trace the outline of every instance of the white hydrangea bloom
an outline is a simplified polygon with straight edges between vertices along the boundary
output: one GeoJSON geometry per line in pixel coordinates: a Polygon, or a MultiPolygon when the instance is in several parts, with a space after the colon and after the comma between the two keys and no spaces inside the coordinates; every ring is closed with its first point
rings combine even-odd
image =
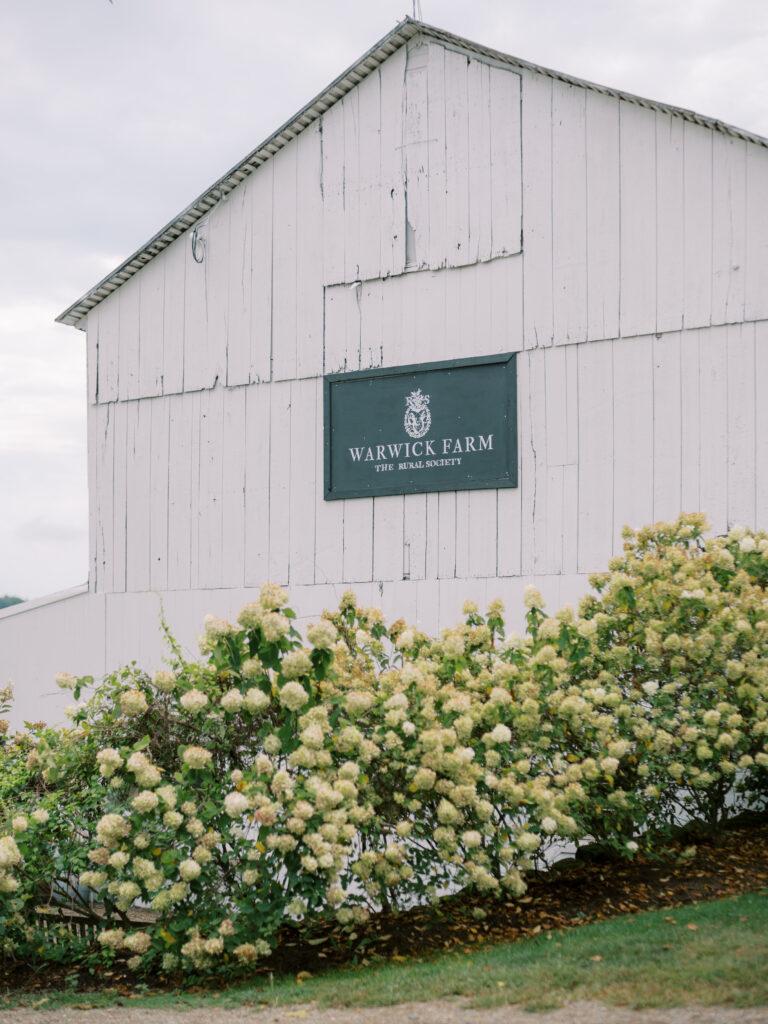
{"type": "Polygon", "coordinates": [[[159,691],[167,693],[172,692],[176,685],[176,679],[173,673],[165,670],[161,670],[156,672],[153,678],[153,684],[159,691]]]}
{"type": "Polygon", "coordinates": [[[257,687],[251,687],[246,693],[243,702],[246,709],[252,713],[259,713],[267,708],[271,702],[269,695],[257,687]]]}
{"type": "Polygon", "coordinates": [[[312,665],[309,653],[306,649],[297,649],[286,654],[283,659],[281,665],[281,673],[286,680],[293,680],[311,674],[312,670],[312,665]]]}
{"type": "Polygon", "coordinates": [[[98,839],[105,845],[109,846],[130,833],[130,824],[121,815],[110,813],[103,816],[97,824],[96,831],[98,839]]]}
{"type": "Polygon", "coordinates": [[[97,939],[100,945],[116,950],[122,947],[125,936],[124,929],[109,929],[98,932],[97,939]]]}
{"type": "Polygon", "coordinates": [[[207,695],[197,688],[193,688],[184,693],[179,702],[182,708],[187,712],[193,714],[199,713],[208,705],[209,701],[207,695]]]}
{"type": "Polygon", "coordinates": [[[199,746],[190,746],[185,749],[182,759],[185,765],[192,769],[202,769],[208,766],[212,760],[212,756],[211,752],[199,746]]]}
{"type": "Polygon", "coordinates": [[[155,809],[158,805],[159,801],[157,795],[150,790],[144,790],[131,800],[131,805],[138,813],[147,813],[155,809]]]}
{"type": "Polygon", "coordinates": [[[293,681],[285,684],[279,692],[278,697],[279,702],[285,707],[292,711],[297,711],[306,704],[309,699],[308,693],[300,683],[293,681]]]}
{"type": "Polygon", "coordinates": [[[243,696],[239,690],[232,688],[224,693],[221,698],[220,703],[222,707],[226,712],[235,713],[242,707],[244,700],[243,696]]]}
{"type": "Polygon", "coordinates": [[[290,623],[288,618],[277,612],[268,612],[263,615],[260,625],[265,639],[269,642],[274,643],[278,641],[287,634],[290,628],[290,623]]]}
{"type": "Polygon", "coordinates": [[[147,699],[143,692],[137,689],[130,689],[121,694],[120,699],[120,707],[123,713],[128,716],[137,716],[144,713],[148,707],[147,699]]]}
{"type": "Polygon", "coordinates": [[[266,582],[261,588],[259,600],[260,604],[265,611],[276,611],[285,606],[288,602],[288,594],[279,584],[266,582]]]}
{"type": "Polygon", "coordinates": [[[0,839],[0,870],[6,870],[18,866],[22,861],[22,856],[14,839],[12,836],[2,836],[0,839]]]}
{"type": "Polygon", "coordinates": [[[235,819],[242,817],[250,806],[250,802],[245,795],[237,791],[232,791],[224,799],[224,806],[225,812],[230,818],[235,819]]]}
{"type": "Polygon", "coordinates": [[[307,634],[307,638],[313,647],[326,650],[331,648],[338,638],[338,633],[335,626],[326,619],[322,619],[308,628],[307,634]]]}
{"type": "Polygon", "coordinates": [[[198,878],[201,873],[201,866],[194,860],[190,858],[181,862],[179,866],[179,875],[185,882],[189,882],[198,878]]]}
{"type": "Polygon", "coordinates": [[[122,944],[125,949],[137,954],[145,954],[151,945],[151,937],[147,932],[138,931],[129,934],[124,937],[122,944]]]}

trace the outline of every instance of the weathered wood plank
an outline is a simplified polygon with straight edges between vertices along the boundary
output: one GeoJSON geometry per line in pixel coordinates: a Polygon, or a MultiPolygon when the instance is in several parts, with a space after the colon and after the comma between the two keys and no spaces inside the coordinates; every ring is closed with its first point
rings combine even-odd
{"type": "Polygon", "coordinates": [[[190,587],[197,590],[200,586],[200,563],[199,559],[201,530],[203,529],[201,518],[201,451],[204,438],[202,421],[203,413],[203,397],[200,391],[190,394],[190,487],[189,516],[190,523],[189,554],[190,587]]]}
{"type": "Polygon", "coordinates": [[[745,295],[745,319],[750,320],[768,319],[768,149],[757,145],[747,144],[746,182],[746,244],[745,295]]]}
{"type": "Polygon", "coordinates": [[[164,264],[163,350],[162,382],[163,394],[178,394],[184,389],[184,336],[185,312],[186,248],[189,244],[189,234],[184,234],[157,258],[164,264]]]}
{"type": "Polygon", "coordinates": [[[254,178],[250,177],[240,184],[230,195],[227,201],[230,205],[230,217],[228,287],[228,321],[226,381],[229,386],[246,384],[250,381],[252,281],[254,178]]]}
{"type": "Polygon", "coordinates": [[[663,332],[680,330],[683,325],[685,283],[684,278],[685,258],[684,207],[684,121],[677,116],[656,112],[656,193],[657,267],[656,282],[657,304],[656,331],[663,332]]]}
{"type": "Polygon", "coordinates": [[[138,395],[142,397],[150,397],[162,394],[163,378],[163,340],[165,275],[162,261],[155,259],[143,268],[138,276],[140,288],[139,319],[139,358],[138,395]]]}
{"type": "Polygon", "coordinates": [[[405,264],[405,202],[404,169],[402,150],[403,134],[403,94],[405,78],[406,48],[402,47],[379,67],[381,106],[381,174],[380,207],[381,229],[380,272],[382,277],[403,271],[405,264]]]}
{"type": "Polygon", "coordinates": [[[639,528],[653,521],[654,468],[653,337],[641,337],[633,340],[615,344],[613,355],[613,492],[614,554],[622,551],[622,530],[624,526],[639,528]]]}
{"type": "Polygon", "coordinates": [[[168,583],[168,577],[169,495],[170,458],[176,459],[177,452],[171,453],[169,448],[170,400],[156,399],[150,402],[150,452],[149,485],[150,520],[149,535],[149,588],[158,591],[166,590],[168,583]]]}
{"type": "Polygon", "coordinates": [[[96,423],[95,430],[96,459],[95,468],[95,505],[90,526],[90,530],[95,540],[95,573],[93,589],[100,591],[113,589],[114,569],[114,518],[113,513],[114,491],[114,427],[115,405],[110,403],[94,407],[96,423]]]}
{"type": "Polygon", "coordinates": [[[491,233],[492,211],[491,205],[492,181],[491,137],[494,129],[490,122],[490,69],[488,64],[472,59],[467,66],[468,148],[469,214],[468,247],[462,262],[473,263],[490,258],[492,251],[491,233]]]}
{"type": "Polygon", "coordinates": [[[612,553],[614,500],[613,461],[613,364],[614,342],[593,342],[578,348],[578,371],[579,393],[578,406],[579,428],[578,436],[579,454],[578,502],[579,516],[578,572],[592,572],[604,569],[612,553]]]}
{"type": "Polygon", "coordinates": [[[222,448],[222,538],[221,573],[224,587],[243,586],[245,582],[245,530],[246,526],[245,485],[247,461],[246,446],[246,408],[248,388],[242,387],[228,390],[224,394],[222,448]]]}
{"type": "Polygon", "coordinates": [[[713,211],[712,236],[713,264],[712,304],[712,324],[740,322],[744,316],[745,293],[746,229],[746,141],[714,131],[712,135],[713,211]]]}
{"type": "Polygon", "coordinates": [[[324,222],[323,233],[323,250],[324,284],[329,285],[343,282],[345,273],[345,242],[347,233],[344,227],[345,217],[345,111],[343,103],[337,103],[322,115],[322,170],[324,222]]]}
{"type": "Polygon", "coordinates": [[[446,104],[445,81],[445,48],[430,41],[427,75],[427,153],[429,180],[428,206],[429,210],[429,232],[427,258],[428,265],[433,268],[445,267],[447,248],[447,225],[448,211],[446,199],[446,104]]]}
{"type": "MultiPolygon", "coordinates": [[[[398,495],[376,497],[373,500],[373,579],[378,581],[410,578],[409,561],[410,539],[404,540],[404,522],[403,497],[398,495]]],[[[424,496],[407,496],[419,498],[424,496]]]]}
{"type": "Polygon", "coordinates": [[[169,406],[169,447],[173,455],[169,463],[168,491],[169,499],[168,546],[168,587],[172,590],[181,590],[189,588],[191,580],[191,518],[193,453],[192,442],[193,430],[197,429],[193,417],[193,396],[184,395],[167,399],[169,406]]]}
{"type": "Polygon", "coordinates": [[[406,69],[406,92],[405,115],[403,130],[403,150],[405,163],[406,247],[406,266],[412,268],[423,268],[428,266],[430,249],[430,204],[431,184],[429,176],[429,121],[428,80],[430,53],[430,46],[418,40],[408,46],[406,69]]]}
{"type": "Polygon", "coordinates": [[[426,574],[427,544],[427,494],[403,496],[399,532],[397,522],[393,524],[393,542],[395,547],[401,533],[403,538],[400,548],[401,552],[400,579],[423,579],[426,574]]]}
{"type": "Polygon", "coordinates": [[[700,376],[699,438],[701,454],[700,463],[700,510],[706,514],[712,529],[715,533],[724,533],[728,526],[728,520],[727,379],[727,331],[725,327],[715,327],[700,332],[699,360],[700,376]]]}
{"type": "Polygon", "coordinates": [[[343,101],[344,165],[343,176],[344,216],[340,224],[336,225],[335,230],[344,232],[344,261],[342,281],[349,282],[360,280],[360,196],[361,180],[360,176],[359,103],[359,89],[354,89],[345,95],[343,101]]]}
{"type": "Polygon", "coordinates": [[[297,286],[296,336],[296,373],[298,377],[310,377],[322,373],[322,326],[323,304],[322,255],[323,216],[321,184],[322,164],[321,136],[318,121],[314,126],[304,131],[297,141],[297,228],[296,239],[297,253],[296,264],[297,286]]]}
{"type": "MultiPolygon", "coordinates": [[[[344,546],[344,516],[345,502],[340,500],[330,501],[320,500],[324,478],[324,447],[318,443],[315,450],[318,499],[316,508],[315,551],[315,584],[323,584],[334,583],[342,579],[342,566],[344,546]]],[[[322,382],[318,380],[316,404],[317,417],[316,436],[322,438],[324,427],[324,414],[322,382]]]]}
{"type": "Polygon", "coordinates": [[[455,495],[455,565],[454,574],[457,578],[466,579],[471,576],[470,549],[470,496],[468,491],[457,491],[455,495]]]}
{"type": "Polygon", "coordinates": [[[344,501],[344,541],[342,571],[342,580],[352,583],[370,581],[373,577],[373,500],[368,498],[348,499],[344,501]]]}
{"type": "Polygon", "coordinates": [[[587,336],[591,341],[619,336],[620,260],[620,157],[619,102],[616,98],[587,91],[586,98],[587,242],[587,336]]]}
{"type": "Polygon", "coordinates": [[[272,325],[272,380],[290,380],[297,374],[297,303],[298,289],[297,266],[297,173],[299,154],[297,144],[291,143],[274,156],[273,234],[272,325]]]}
{"type": "Polygon", "coordinates": [[[184,246],[185,270],[185,282],[183,311],[184,323],[183,388],[185,393],[211,387],[212,380],[210,355],[207,351],[208,319],[208,274],[210,265],[206,257],[209,232],[209,220],[202,220],[197,226],[198,233],[197,258],[192,253],[192,231],[188,232],[179,240],[184,246]],[[202,262],[196,262],[202,257],[202,262]]]}
{"type": "Polygon", "coordinates": [[[290,492],[288,529],[290,541],[289,561],[290,565],[289,577],[291,585],[314,583],[316,513],[316,500],[322,500],[322,490],[318,488],[316,481],[316,447],[322,448],[322,438],[316,436],[317,416],[316,404],[318,392],[315,380],[308,379],[291,382],[290,430],[290,492]]]}
{"type": "Polygon", "coordinates": [[[701,451],[700,428],[701,423],[700,396],[699,330],[689,330],[682,333],[680,340],[680,367],[681,387],[680,391],[681,413],[681,512],[691,512],[700,510],[700,471],[701,451]]]}
{"type": "Polygon", "coordinates": [[[111,552],[107,553],[108,566],[111,558],[111,581],[107,575],[108,584],[105,589],[113,591],[124,591],[126,586],[127,497],[126,492],[127,482],[126,478],[127,462],[127,429],[128,403],[119,402],[114,405],[114,416],[113,435],[114,441],[113,462],[112,531],[113,544],[111,552]]]}
{"type": "Polygon", "coordinates": [[[521,400],[519,444],[520,448],[521,474],[519,484],[521,491],[522,533],[521,566],[523,574],[544,571],[545,541],[548,531],[549,499],[547,489],[547,426],[545,402],[535,400],[546,392],[545,352],[530,351],[518,357],[518,377],[521,400]]]}
{"type": "Polygon", "coordinates": [[[468,145],[469,123],[468,100],[468,57],[447,49],[444,58],[446,113],[445,131],[446,151],[446,199],[447,205],[446,264],[450,266],[462,265],[468,262],[469,241],[469,162],[468,145]]]}
{"type": "Polygon", "coordinates": [[[208,300],[206,330],[207,373],[208,387],[215,387],[218,382],[226,381],[226,357],[228,342],[228,316],[230,253],[230,235],[231,205],[228,197],[215,206],[210,214],[207,233],[205,261],[207,265],[207,294],[208,300]]]}
{"type": "Polygon", "coordinates": [[[577,342],[587,340],[587,186],[586,137],[586,91],[580,87],[554,82],[552,120],[552,228],[553,266],[552,270],[554,338],[555,343],[577,342]]]}
{"type": "Polygon", "coordinates": [[[201,398],[199,498],[198,504],[200,527],[198,537],[197,561],[199,586],[208,589],[215,589],[223,586],[222,563],[223,537],[223,442],[224,420],[224,389],[220,387],[202,393],[201,398]]]}
{"type": "Polygon", "coordinates": [[[684,327],[689,328],[704,327],[710,323],[712,307],[712,143],[713,132],[705,127],[686,122],[683,129],[684,145],[684,327]]]}
{"type": "Polygon", "coordinates": [[[361,286],[340,285],[325,288],[324,359],[324,373],[354,371],[360,368],[361,322],[361,286]]]}
{"type": "Polygon", "coordinates": [[[273,210],[274,164],[271,160],[257,170],[252,179],[253,185],[252,212],[253,216],[251,270],[250,370],[249,377],[251,384],[269,380],[271,376],[272,340],[273,234],[273,210]]]}
{"type": "Polygon", "coordinates": [[[474,577],[494,576],[497,572],[498,526],[497,492],[493,490],[478,490],[466,492],[469,498],[469,531],[468,536],[469,562],[467,576],[474,577]]]}
{"type": "Polygon", "coordinates": [[[526,73],[523,80],[522,94],[523,230],[524,292],[524,341],[526,349],[552,344],[553,334],[552,243],[552,80],[545,76],[526,73]]]}
{"type": "Polygon", "coordinates": [[[98,398],[100,402],[116,401],[119,393],[119,361],[118,357],[120,324],[119,315],[119,291],[109,296],[99,304],[97,316],[98,366],[97,376],[98,398]]]}
{"type": "Polygon", "coordinates": [[[731,325],[727,329],[727,428],[728,460],[727,489],[728,495],[727,516],[729,528],[737,523],[754,529],[756,502],[756,473],[755,440],[756,436],[755,343],[755,329],[753,323],[731,325]]]}
{"type": "Polygon", "coordinates": [[[134,276],[121,287],[117,293],[119,309],[119,335],[117,356],[118,366],[118,396],[121,401],[139,397],[140,322],[140,277],[134,276]]]}
{"type": "Polygon", "coordinates": [[[291,381],[271,383],[269,470],[269,544],[268,577],[270,581],[288,585],[290,569],[290,507],[291,449],[291,381]]]}
{"type": "Polygon", "coordinates": [[[147,401],[127,402],[126,469],[126,589],[130,591],[145,591],[149,589],[150,564],[150,472],[151,402],[147,401]]]}
{"type": "Polygon", "coordinates": [[[683,510],[682,499],[682,455],[683,449],[681,355],[681,333],[671,333],[652,338],[653,356],[653,521],[672,520],[683,510]]]}
{"type": "Polygon", "coordinates": [[[455,577],[456,572],[456,531],[457,527],[456,504],[456,492],[440,492],[438,496],[438,577],[442,579],[455,577]]]}
{"type": "Polygon", "coordinates": [[[87,398],[90,405],[99,401],[98,390],[98,367],[99,357],[98,334],[98,324],[100,313],[100,307],[98,306],[90,311],[86,319],[86,362],[87,384],[87,398]]]}
{"type": "Polygon", "coordinates": [[[495,257],[520,252],[522,245],[522,164],[521,141],[521,82],[520,75],[491,66],[489,70],[490,146],[491,178],[491,255],[495,257]]]}
{"type": "Polygon", "coordinates": [[[657,250],[656,223],[656,178],[655,155],[656,124],[654,111],[623,101],[620,106],[621,178],[621,234],[620,257],[621,269],[620,334],[625,337],[650,333],[655,330],[656,312],[656,272],[657,250]]]}
{"type": "Polygon", "coordinates": [[[245,448],[246,454],[245,477],[245,586],[258,587],[269,578],[270,440],[270,407],[272,387],[268,384],[252,385],[246,389],[246,405],[245,448]]]}
{"type": "Polygon", "coordinates": [[[361,82],[357,88],[359,121],[358,200],[359,234],[357,261],[359,276],[363,280],[379,277],[381,268],[382,227],[381,216],[382,163],[381,144],[381,127],[382,121],[380,76],[377,70],[361,82]]]}

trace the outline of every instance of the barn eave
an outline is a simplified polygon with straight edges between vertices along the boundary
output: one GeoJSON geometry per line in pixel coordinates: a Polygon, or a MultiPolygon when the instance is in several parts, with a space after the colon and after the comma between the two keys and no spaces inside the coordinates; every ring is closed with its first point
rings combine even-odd
{"type": "Polygon", "coordinates": [[[537,65],[408,17],[401,21],[359,59],[248,155],[229,170],[179,214],[158,231],[153,237],[59,315],[56,322],[84,329],[88,313],[197,222],[252,173],[319,118],[410,39],[419,35],[513,68],[529,71],[657,111],[680,117],[695,124],[768,148],[768,139],[696,112],[635,95],[537,65]]]}

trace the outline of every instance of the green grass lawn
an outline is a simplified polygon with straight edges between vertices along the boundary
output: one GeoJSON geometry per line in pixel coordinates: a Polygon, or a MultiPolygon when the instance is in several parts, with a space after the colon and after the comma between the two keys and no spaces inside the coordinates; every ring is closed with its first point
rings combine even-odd
{"type": "MultiPolygon", "coordinates": [[[[465,953],[454,953],[419,962],[410,961],[336,970],[299,982],[292,978],[261,979],[214,993],[149,993],[130,998],[130,1006],[155,1007],[273,1005],[312,1001],[322,1006],[381,1005],[461,996],[477,1007],[518,1002],[531,1010],[550,1008],[579,998],[646,1008],[691,1004],[749,1006],[768,1005],[768,894],[751,894],[702,904],[620,917],[567,931],[555,931],[515,943],[473,948],[465,953]]],[[[30,1005],[51,1008],[67,1005],[107,1006],[122,1000],[107,992],[88,994],[80,993],[0,997],[0,1007],[30,1005]]]]}

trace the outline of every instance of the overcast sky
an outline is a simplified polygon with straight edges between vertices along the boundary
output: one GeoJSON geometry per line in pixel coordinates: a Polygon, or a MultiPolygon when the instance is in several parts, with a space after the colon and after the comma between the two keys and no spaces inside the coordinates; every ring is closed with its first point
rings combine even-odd
{"type": "MultiPolygon", "coordinates": [[[[0,17],[0,522],[0,591],[35,597],[85,581],[87,574],[86,392],[84,334],[52,323],[56,315],[125,257],[365,51],[411,9],[410,0],[287,0],[4,0],[0,17]]],[[[520,57],[613,86],[690,108],[768,136],[768,2],[751,0],[421,0],[424,20],[520,57]]]]}

